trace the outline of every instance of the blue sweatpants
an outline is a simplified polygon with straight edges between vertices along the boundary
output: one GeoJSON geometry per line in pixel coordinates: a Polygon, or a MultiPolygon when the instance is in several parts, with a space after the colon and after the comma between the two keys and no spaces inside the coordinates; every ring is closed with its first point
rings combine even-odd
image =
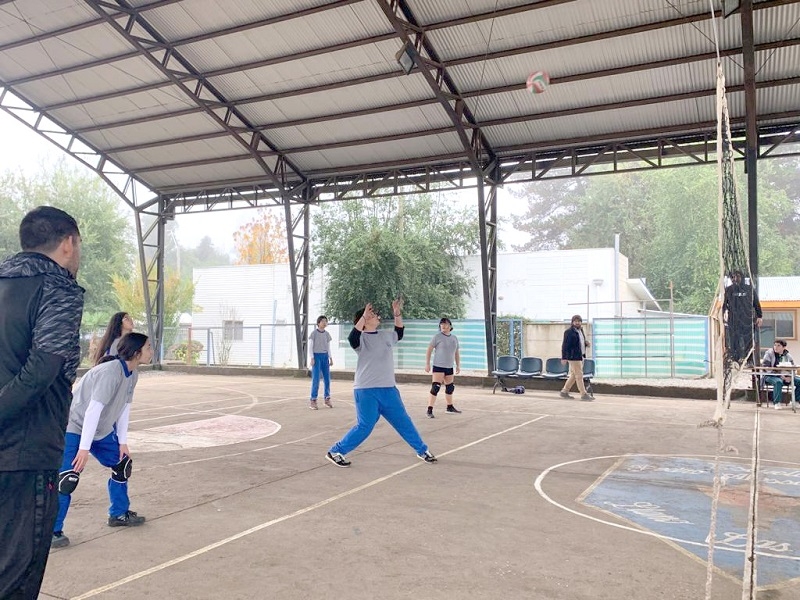
{"type": "Polygon", "coordinates": [[[417,454],[422,454],[427,451],[428,447],[422,440],[417,430],[407,412],[401,398],[399,391],[396,387],[382,388],[354,389],[354,395],[357,419],[356,425],[337,443],[330,448],[330,453],[339,453],[345,455],[357,448],[371,433],[380,416],[383,416],[405,441],[414,449],[417,454]]]}
{"type": "Polygon", "coordinates": [[[326,353],[314,353],[314,364],[312,370],[312,376],[311,399],[315,401],[318,397],[320,378],[322,376],[324,387],[324,398],[330,398],[330,368],[329,355],[326,353]]]}
{"type": "MultiPolygon", "coordinates": [[[[90,452],[102,465],[109,468],[115,466],[120,460],[120,450],[116,432],[114,432],[99,440],[93,441],[90,452]]],[[[129,509],[130,505],[127,482],[118,482],[109,477],[108,484],[108,490],[110,501],[109,516],[119,516],[125,514],[129,509]]],[[[61,469],[61,472],[72,469],[72,462],[78,453],[80,440],[80,434],[66,433],[65,440],[65,447],[61,469]]],[[[53,531],[58,532],[63,531],[63,526],[71,501],[71,495],[59,494],[59,510],[53,531]]]]}

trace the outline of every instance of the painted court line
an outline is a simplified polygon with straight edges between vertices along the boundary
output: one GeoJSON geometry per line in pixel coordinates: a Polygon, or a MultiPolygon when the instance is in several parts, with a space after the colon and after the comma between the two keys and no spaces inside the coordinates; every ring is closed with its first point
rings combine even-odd
{"type": "MultiPolygon", "coordinates": [[[[370,488],[423,465],[419,462],[391,473],[293,512],[271,520],[198,549],[106,585],[96,588],[78,596],[71,598],[71,600],[83,600],[96,596],[196,557],[272,526],[305,514],[326,506],[336,501],[370,488]]],[[[491,439],[529,425],[546,417],[540,416],[448,451],[439,456],[445,456],[455,453],[491,439]]],[[[427,468],[436,468],[431,465],[427,468]]]]}

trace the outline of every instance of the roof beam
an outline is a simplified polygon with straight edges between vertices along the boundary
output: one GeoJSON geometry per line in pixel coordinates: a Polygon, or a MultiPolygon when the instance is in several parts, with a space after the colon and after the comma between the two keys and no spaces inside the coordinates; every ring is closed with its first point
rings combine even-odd
{"type": "MultiPolygon", "coordinates": [[[[256,130],[263,131],[300,126],[350,118],[365,116],[435,104],[439,101],[433,97],[424,99],[311,117],[256,126],[256,130]]],[[[639,64],[574,74],[551,79],[550,85],[602,78],[617,75],[661,68],[706,60],[716,60],[716,52],[708,52],[681,58],[668,59],[639,64]]],[[[226,134],[222,132],[210,132],[204,134],[153,141],[109,148],[104,151],[108,153],[124,152],[217,138],[226,134]]],[[[523,87],[522,83],[462,92],[461,97],[466,98],[519,91],[523,87]]],[[[800,38],[756,45],[756,51],[767,51],[779,48],[800,45],[800,38]]],[[[720,51],[720,57],[741,55],[741,48],[720,51]]]]}
{"type": "MultiPolygon", "coordinates": [[[[484,129],[502,125],[535,121],[644,106],[707,97],[716,95],[716,88],[697,91],[602,104],[495,119],[481,122],[480,126],[484,129]]],[[[309,152],[335,149],[439,135],[453,132],[453,128],[449,126],[394,134],[324,143],[282,149],[283,155],[291,155],[309,152]]],[[[176,168],[184,168],[219,162],[237,161],[247,159],[246,155],[237,155],[213,159],[205,159],[131,170],[137,174],[153,171],[163,171],[176,168]]],[[[757,83],[757,89],[767,89],[800,84],[800,77],[766,81],[757,83]]],[[[126,151],[144,149],[140,147],[125,147],[103,151],[109,154],[126,151]]],[[[725,88],[728,93],[744,92],[744,85],[736,85],[725,88]]],[[[273,152],[263,152],[263,157],[277,154],[273,152]]]]}
{"type": "MultiPolygon", "coordinates": [[[[679,25],[692,23],[711,19],[710,14],[704,13],[633,27],[584,36],[577,38],[556,41],[497,52],[490,57],[485,54],[450,60],[448,66],[461,64],[551,49],[639,33],[679,25]]],[[[255,61],[204,73],[207,78],[274,65],[309,57],[380,42],[393,38],[395,34],[383,34],[350,42],[328,46],[299,53],[255,61]]],[[[421,33],[488,19],[544,8],[577,0],[553,0],[474,15],[470,17],[447,20],[418,27],[421,33]]],[[[6,85],[13,86],[62,75],[137,57],[136,51],[121,54],[8,81],[6,85]]],[[[173,48],[250,28],[251,23],[237,27],[224,29],[217,32],[176,40],[169,45],[173,48]]],[[[777,6],[796,3],[800,0],[766,0],[755,5],[754,10],[768,9],[777,6]]],[[[300,11],[258,22],[258,26],[294,19],[309,11],[300,11]]],[[[335,2],[311,10],[316,11],[339,7],[341,2],[335,2]]],[[[715,16],[719,17],[722,11],[716,11],[715,16]]],[[[130,9],[137,14],[143,11],[130,9]]]]}
{"type": "MultiPolygon", "coordinates": [[[[700,133],[716,132],[716,121],[709,121],[700,123],[605,134],[594,136],[547,141],[539,144],[534,148],[532,144],[522,144],[503,148],[503,154],[497,158],[502,162],[510,159],[507,153],[538,151],[560,152],[568,148],[594,147],[598,145],[616,142],[625,143],[651,140],[655,137],[671,134],[691,136],[700,133]]],[[[343,176],[354,173],[376,173],[402,166],[414,166],[431,165],[431,168],[447,168],[449,159],[463,159],[463,153],[446,155],[421,157],[409,159],[352,165],[325,170],[308,171],[309,182],[337,175],[343,176]]],[[[800,123],[800,110],[772,114],[760,115],[759,119],[763,121],[778,120],[790,120],[800,123]]],[[[743,125],[744,121],[743,117],[731,118],[731,124],[743,125]]]]}
{"type": "MultiPolygon", "coordinates": [[[[103,18],[97,18],[45,32],[1,45],[0,46],[0,54],[9,50],[31,44],[40,42],[57,37],[106,23],[103,18]]],[[[154,2],[125,11],[112,14],[112,18],[116,18],[126,17],[130,14],[130,10],[135,10],[140,13],[178,3],[184,0],[157,0],[154,2]]]]}
{"type": "MultiPolygon", "coordinates": [[[[527,46],[523,48],[470,56],[454,59],[446,63],[447,67],[485,61],[503,57],[545,49],[562,48],[599,39],[613,38],[642,32],[641,27],[614,30],[580,38],[558,40],[542,45],[527,46]]],[[[228,102],[219,106],[231,107],[292,97],[346,87],[366,84],[406,76],[400,71],[389,72],[320,86],[310,86],[284,92],[259,95],[228,102]]],[[[711,19],[707,12],[696,16],[654,23],[646,26],[651,30],[660,29],[687,24],[687,19],[698,21],[711,19]]],[[[77,129],[76,132],[81,133],[131,125],[140,123],[135,118],[77,129]]],[[[800,0],[768,0],[755,5],[754,10],[758,10],[800,2],[800,0]]],[[[137,92],[137,88],[130,88],[106,95],[105,99],[126,96],[137,92]]],[[[240,65],[234,68],[203,74],[208,78],[230,71],[232,72],[245,69],[247,65],[240,65]]],[[[433,24],[420,28],[424,31],[436,29],[445,24],[461,20],[457,19],[433,24]]],[[[741,54],[741,48],[722,50],[720,55],[741,54]]],[[[171,117],[174,113],[163,113],[159,116],[148,117],[148,120],[171,117]]],[[[680,64],[683,59],[677,58],[663,65],[680,64]]],[[[83,104],[93,101],[92,98],[85,98],[73,104],[83,104]]],[[[531,11],[545,2],[524,6],[531,11]]],[[[489,18],[490,12],[482,15],[475,15],[474,18],[489,18]]],[[[758,45],[760,48],[774,47],[774,43],[758,45]]],[[[554,79],[551,83],[567,82],[565,78],[554,79]]],[[[522,12],[522,7],[514,7],[514,13],[522,12]]],[[[705,55],[697,55],[696,60],[703,60],[705,55]]],[[[629,67],[622,67],[618,72],[623,72],[629,67]]],[[[468,97],[471,92],[465,92],[463,96],[468,97]]],[[[293,61],[294,57],[283,57],[293,61]]],[[[614,74],[608,70],[605,75],[614,74]]],[[[321,50],[330,51],[329,47],[321,50]]],[[[200,112],[199,108],[192,112],[200,112]]]]}
{"type": "MultiPolygon", "coordinates": [[[[363,1],[364,0],[337,0],[328,4],[298,11],[258,21],[172,41],[171,46],[175,48],[253,29],[276,24],[363,1]]],[[[277,64],[304,57],[325,54],[341,49],[366,45],[394,38],[393,32],[380,36],[376,36],[354,41],[343,47],[339,44],[321,48],[304,53],[282,56],[216,71],[215,75],[220,75],[277,64]]],[[[578,0],[545,0],[534,4],[529,4],[480,14],[465,18],[453,19],[431,24],[424,29],[433,30],[535,10],[572,2],[578,0]]],[[[62,69],[45,72],[8,82],[9,85],[17,85],[115,62],[134,57],[136,53],[125,53],[119,55],[62,69]]],[[[129,14],[133,9],[126,9],[125,12],[116,13],[115,18],[129,14]]],[[[98,19],[90,22],[92,26],[104,22],[98,19]]],[[[134,10],[141,12],[150,8],[149,5],[134,10]]],[[[181,0],[162,0],[166,4],[181,0]]],[[[208,73],[208,77],[215,76],[208,73]]]]}
{"type": "Polygon", "coordinates": [[[175,50],[170,48],[162,61],[153,56],[153,49],[131,33],[136,27],[156,41],[169,47],[141,15],[134,13],[129,16],[125,27],[121,26],[107,11],[104,5],[97,0],[84,0],[88,5],[99,14],[114,31],[134,47],[137,53],[153,65],[196,105],[202,107],[211,120],[223,129],[229,132],[232,139],[245,148],[251,159],[255,161],[269,179],[273,181],[282,194],[286,191],[285,182],[287,171],[292,171],[297,178],[305,180],[304,176],[282,155],[278,156],[274,170],[267,164],[259,152],[259,146],[264,145],[272,150],[276,150],[262,133],[251,131],[247,139],[231,129],[231,120],[236,120],[248,127],[247,120],[235,110],[229,109],[223,117],[209,107],[207,103],[200,95],[209,96],[225,101],[215,88],[202,80],[192,65],[175,50]],[[176,69],[197,77],[198,85],[192,90],[183,82],[179,80],[176,69]]]}
{"type": "MultiPolygon", "coordinates": [[[[285,63],[306,58],[323,55],[356,47],[391,40],[396,36],[392,33],[380,34],[367,38],[340,43],[296,53],[263,59],[206,72],[204,76],[208,78],[221,76],[285,63]]],[[[137,57],[138,52],[127,52],[121,54],[40,73],[16,79],[7,83],[10,85],[20,85],[40,80],[93,68],[137,57]]],[[[171,45],[165,42],[152,45],[163,50],[165,46],[176,48],[181,42],[171,45]]]]}
{"type": "Polygon", "coordinates": [[[414,51],[409,54],[416,67],[425,79],[437,99],[451,120],[463,147],[464,153],[478,177],[482,177],[483,173],[480,153],[482,148],[486,151],[489,159],[494,158],[494,152],[483,137],[463,99],[461,98],[455,85],[430,44],[418,30],[413,15],[404,0],[375,0],[392,26],[403,45],[414,51]],[[473,126],[473,131],[469,133],[464,124],[463,117],[473,126]],[[428,56],[426,60],[421,53],[423,49],[428,56]],[[404,19],[399,18],[398,12],[403,13],[404,19]]]}

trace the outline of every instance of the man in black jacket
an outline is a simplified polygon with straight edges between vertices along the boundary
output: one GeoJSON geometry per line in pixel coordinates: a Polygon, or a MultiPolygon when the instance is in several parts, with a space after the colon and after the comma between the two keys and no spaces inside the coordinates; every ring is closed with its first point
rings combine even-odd
{"type": "Polygon", "coordinates": [[[743,362],[746,358],[750,364],[753,359],[748,357],[753,349],[755,336],[761,327],[763,314],[758,295],[750,283],[749,278],[745,279],[741,270],[734,270],[730,276],[731,283],[725,289],[724,296],[723,309],[726,331],[726,348],[730,359],[735,362],[743,362]]]}
{"type": "Polygon", "coordinates": [[[81,256],[81,237],[76,221],[68,214],[54,207],[42,206],[29,211],[20,224],[21,252],[0,263],[0,541],[0,599],[35,600],[39,594],[52,537],[52,529],[58,508],[58,471],[63,450],[71,392],[80,359],[79,330],[83,309],[83,290],[75,280],[81,256]]]}
{"type": "Polygon", "coordinates": [[[565,331],[562,344],[562,363],[569,363],[569,375],[559,396],[563,398],[572,398],[569,392],[574,382],[576,384],[581,395],[580,399],[586,401],[592,401],[593,397],[587,392],[583,378],[583,361],[585,357],[586,349],[589,345],[582,329],[582,316],[574,315],[571,320],[571,327],[565,331]]]}

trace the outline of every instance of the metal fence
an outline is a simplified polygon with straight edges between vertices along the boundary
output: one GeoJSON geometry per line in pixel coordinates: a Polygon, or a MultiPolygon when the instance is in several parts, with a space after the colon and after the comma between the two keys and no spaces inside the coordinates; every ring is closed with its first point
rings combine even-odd
{"type": "MultiPolygon", "coordinates": [[[[592,323],[592,356],[596,362],[597,378],[660,378],[701,377],[709,374],[710,334],[708,318],[700,316],[676,316],[672,318],[658,317],[594,319],[592,323]]],[[[298,368],[294,324],[288,323],[231,328],[217,327],[187,327],[165,328],[163,342],[159,350],[162,362],[215,366],[219,365],[298,368]]],[[[403,340],[395,349],[395,367],[399,370],[423,370],[428,345],[438,329],[438,320],[406,320],[403,340]]],[[[461,369],[467,371],[486,371],[485,325],[483,320],[457,320],[452,323],[460,345],[461,369]]],[[[348,323],[333,323],[327,328],[332,337],[331,350],[335,369],[355,370],[357,356],[346,341],[352,325],[348,323]]],[[[518,319],[498,319],[498,354],[524,354],[523,335],[518,333],[525,325],[518,319]]],[[[90,340],[102,336],[102,331],[85,331],[81,337],[84,361],[87,365],[90,340]]]]}
{"type": "Polygon", "coordinates": [[[613,319],[593,319],[593,356],[596,362],[596,372],[598,378],[671,378],[702,377],[710,373],[710,358],[709,321],[707,317],[697,316],[676,316],[672,318],[656,317],[613,319]]]}

